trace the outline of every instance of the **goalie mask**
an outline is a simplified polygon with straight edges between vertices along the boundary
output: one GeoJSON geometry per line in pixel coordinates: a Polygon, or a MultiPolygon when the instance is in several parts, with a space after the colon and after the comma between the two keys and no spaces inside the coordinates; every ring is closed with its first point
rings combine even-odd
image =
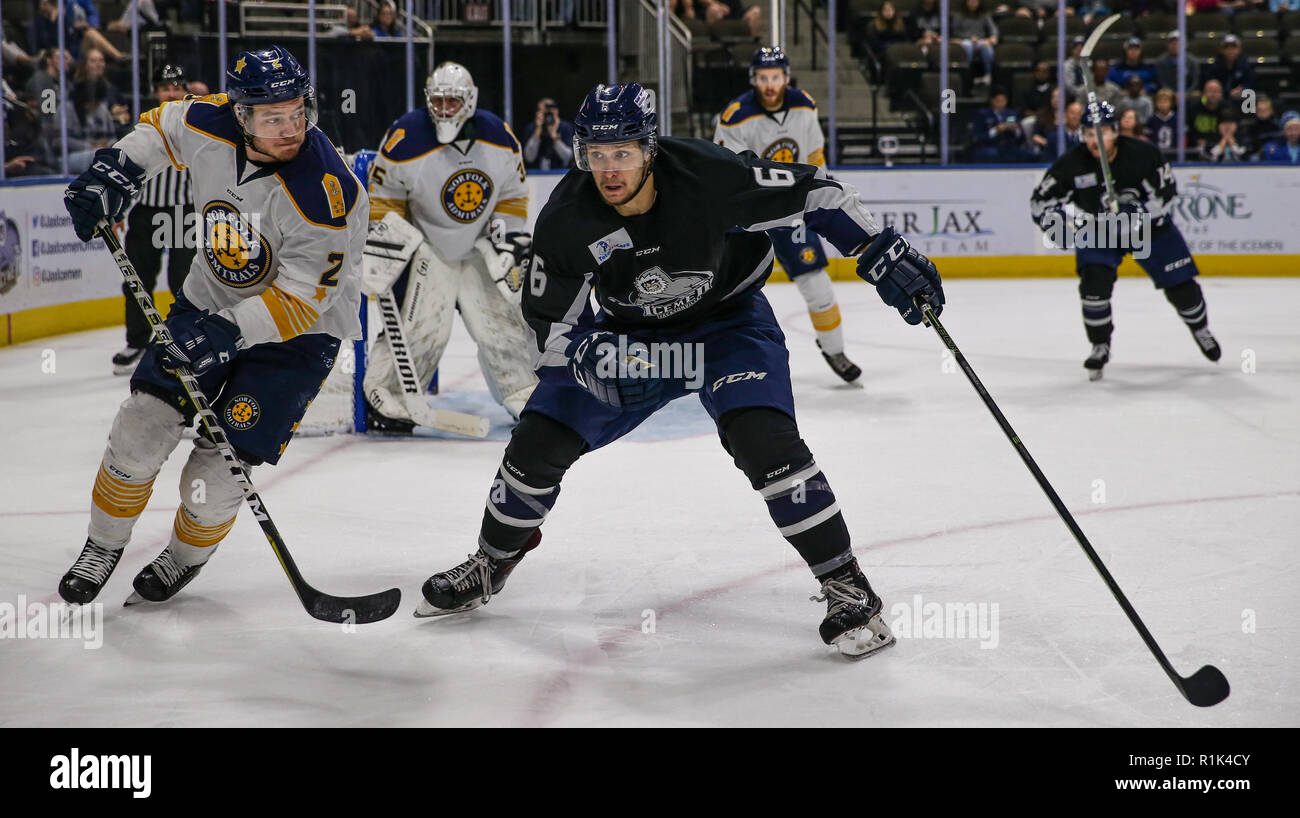
{"type": "Polygon", "coordinates": [[[454,62],[444,62],[430,75],[426,84],[426,102],[430,115],[434,122],[438,141],[444,145],[455,140],[463,125],[475,114],[478,92],[470,73],[464,66],[454,62]]]}

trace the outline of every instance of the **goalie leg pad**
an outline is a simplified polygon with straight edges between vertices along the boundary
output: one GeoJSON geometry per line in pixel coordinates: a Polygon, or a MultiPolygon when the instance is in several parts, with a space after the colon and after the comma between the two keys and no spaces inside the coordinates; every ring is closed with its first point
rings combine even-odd
{"type": "Polygon", "coordinates": [[[827,573],[852,559],[849,534],[833,492],[800,435],[793,418],[781,411],[765,407],[752,407],[734,410],[720,417],[719,426],[724,447],[766,502],[770,516],[780,532],[805,560],[815,575],[827,573]]]}
{"type": "Polygon", "coordinates": [[[95,544],[110,548],[122,548],[129,540],[133,526],[148,502],[156,475],[179,442],[184,428],[184,417],[173,406],[153,395],[136,391],[122,403],[116,416],[94,485],[88,535],[95,544]]]}
{"type": "MultiPolygon", "coordinates": [[[[493,398],[504,405],[507,398],[516,398],[525,391],[524,403],[538,381],[532,365],[531,345],[527,339],[525,326],[519,305],[506,299],[490,276],[486,262],[478,256],[472,256],[462,266],[458,302],[462,318],[471,336],[477,344],[479,362],[493,398]]],[[[516,409],[506,403],[508,409],[518,417],[516,409]]]]}
{"type": "Polygon", "coordinates": [[[560,483],[568,469],[587,448],[585,441],[571,428],[538,412],[526,412],[515,429],[491,488],[482,521],[480,543],[488,553],[507,555],[521,549],[544,520],[558,498],[560,483]]]}
{"type": "Polygon", "coordinates": [[[242,489],[232,475],[226,462],[212,442],[204,438],[198,438],[182,471],[179,486],[182,501],[175,518],[170,546],[179,563],[185,566],[201,564],[207,560],[233,525],[243,497],[242,489]]]}

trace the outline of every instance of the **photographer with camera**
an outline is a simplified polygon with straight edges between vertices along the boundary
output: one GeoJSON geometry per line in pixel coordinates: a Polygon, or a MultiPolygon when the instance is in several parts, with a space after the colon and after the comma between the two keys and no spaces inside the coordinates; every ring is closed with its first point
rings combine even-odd
{"type": "Polygon", "coordinates": [[[553,99],[544,98],[539,101],[533,122],[529,123],[524,132],[523,153],[526,168],[530,170],[542,170],[563,169],[573,166],[573,125],[560,117],[557,106],[553,99]]]}

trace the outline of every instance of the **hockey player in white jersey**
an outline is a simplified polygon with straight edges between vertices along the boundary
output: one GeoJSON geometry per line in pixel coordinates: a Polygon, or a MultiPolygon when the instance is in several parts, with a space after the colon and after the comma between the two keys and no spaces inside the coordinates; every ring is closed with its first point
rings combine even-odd
{"type": "MultiPolygon", "coordinates": [[[[468,70],[455,62],[444,62],[428,77],[425,106],[402,115],[389,129],[369,173],[371,235],[365,258],[364,291],[380,295],[390,289],[401,304],[401,315],[418,380],[427,385],[436,369],[447,344],[457,310],[478,347],[478,359],[492,396],[517,419],[536,383],[520,307],[520,289],[531,261],[531,236],[527,231],[528,196],[520,146],[507,124],[494,114],[477,108],[477,89],[468,70]]],[[[364,389],[368,402],[368,426],[379,431],[408,434],[414,425],[404,404],[393,396],[402,392],[390,346],[376,343],[366,369],[364,389]]]]}
{"type": "MultiPolygon", "coordinates": [[[[713,141],[738,153],[749,150],[764,159],[825,167],[824,139],[817,116],[816,104],[809,95],[789,85],[789,59],[780,46],[759,48],[752,58],[750,70],[751,89],[731,102],[722,113],[713,141]]],[[[825,252],[819,237],[802,225],[768,231],[775,255],[804,298],[817,336],[817,344],[829,366],[846,382],[853,383],[860,377],[862,371],[845,356],[840,311],[829,274],[825,252]]]]}
{"type": "MultiPolygon", "coordinates": [[[[167,168],[190,169],[196,210],[200,215],[198,251],[182,291],[165,322],[175,342],[164,348],[149,347],[131,379],[131,394],[118,410],[93,488],[88,537],[81,555],[59,584],[60,595],[70,603],[93,601],[120,560],[135,523],[148,502],[158,472],[196,413],[173,370],[184,365],[197,377],[235,452],[249,466],[277,462],[332,366],[342,340],[359,338],[360,277],[369,206],[366,191],[316,125],[316,103],[307,74],[285,48],[275,47],[239,54],[226,75],[229,92],[168,102],[143,114],[135,128],[111,147],[98,150],[90,168],[70,184],[64,199],[79,238],[89,240],[101,224],[118,222],[145,180],[167,168]]],[[[180,499],[168,545],[135,579],[131,602],[168,600],[199,572],[233,524],[243,495],[214,444],[200,435],[181,472],[180,499]]]]}

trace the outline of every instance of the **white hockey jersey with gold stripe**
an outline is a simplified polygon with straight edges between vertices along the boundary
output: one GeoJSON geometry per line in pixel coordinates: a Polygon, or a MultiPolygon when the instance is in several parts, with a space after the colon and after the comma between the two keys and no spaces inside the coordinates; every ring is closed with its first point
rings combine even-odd
{"type": "Polygon", "coordinates": [[[475,240],[486,232],[492,219],[505,219],[507,232],[526,231],[528,192],[519,142],[506,124],[496,115],[480,110],[466,122],[454,143],[439,144],[432,119],[427,109],[420,108],[403,115],[390,128],[370,169],[371,220],[382,219],[387,212],[398,212],[418,228],[438,255],[446,262],[462,261],[472,253],[475,240]]]}
{"type": "Polygon", "coordinates": [[[822,166],[826,164],[824,152],[825,141],[817,115],[816,104],[809,95],[798,89],[787,87],[783,107],[775,113],[765,110],[752,89],[731,102],[724,111],[715,130],[714,141],[736,153],[751,150],[761,158],[781,162],[793,162],[822,166]]]}
{"type": "Polygon", "coordinates": [[[324,333],[346,340],[360,337],[360,276],[369,207],[368,195],[322,131],[311,127],[297,156],[289,162],[263,166],[248,161],[241,146],[242,135],[226,95],[218,94],[166,103],[143,114],[137,126],[116,144],[151,177],[167,166],[190,170],[198,230],[185,229],[187,241],[197,233],[198,248],[183,294],[196,306],[221,314],[238,324],[246,345],[287,340],[304,333],[324,333]]]}

